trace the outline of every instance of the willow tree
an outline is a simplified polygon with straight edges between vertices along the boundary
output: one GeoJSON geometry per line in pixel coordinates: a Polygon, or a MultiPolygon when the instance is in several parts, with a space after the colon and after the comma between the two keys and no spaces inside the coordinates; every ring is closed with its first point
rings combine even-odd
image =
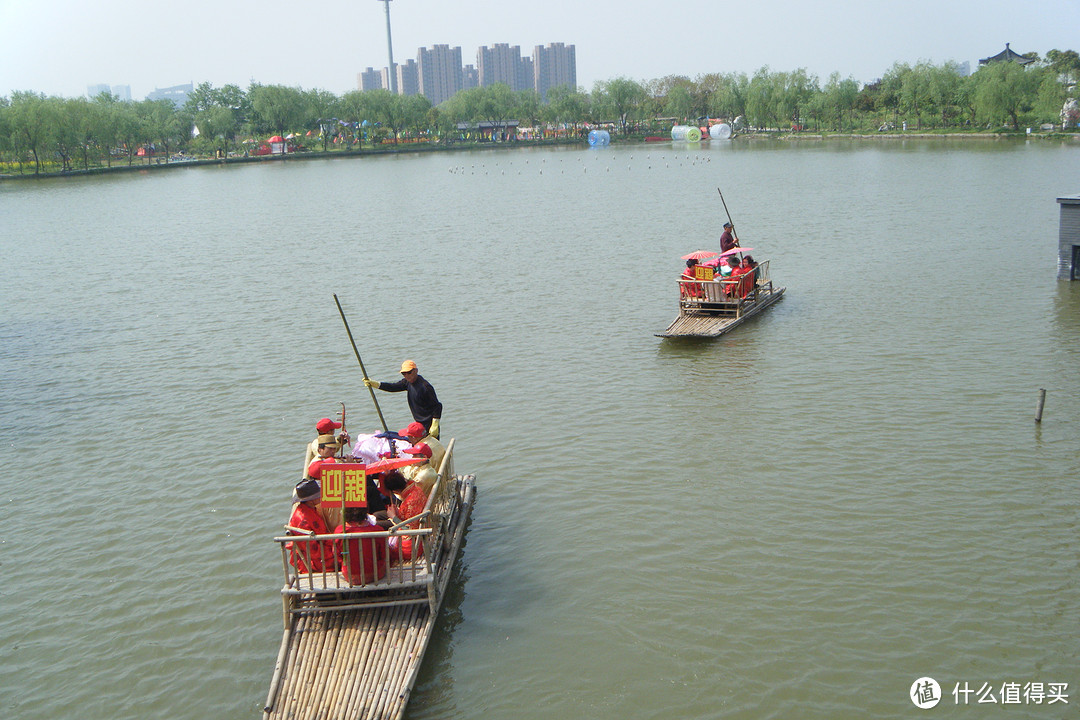
{"type": "Polygon", "coordinates": [[[627,134],[628,120],[639,113],[646,96],[645,88],[636,81],[622,76],[608,81],[602,81],[595,84],[593,93],[595,106],[602,111],[611,112],[620,125],[623,136],[627,134]]]}
{"type": "Polygon", "coordinates": [[[1010,123],[1015,131],[1020,131],[1019,115],[1034,105],[1041,76],[1036,70],[1030,71],[1019,63],[1009,62],[995,62],[981,68],[975,73],[976,83],[975,101],[979,118],[991,124],[1006,121],[1010,123]]]}

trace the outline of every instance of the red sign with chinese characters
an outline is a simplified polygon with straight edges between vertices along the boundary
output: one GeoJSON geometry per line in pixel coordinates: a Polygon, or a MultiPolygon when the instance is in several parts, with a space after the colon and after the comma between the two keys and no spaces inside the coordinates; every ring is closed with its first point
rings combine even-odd
{"type": "Polygon", "coordinates": [[[362,463],[328,463],[321,466],[321,479],[322,503],[347,507],[366,507],[366,465],[362,463]]]}

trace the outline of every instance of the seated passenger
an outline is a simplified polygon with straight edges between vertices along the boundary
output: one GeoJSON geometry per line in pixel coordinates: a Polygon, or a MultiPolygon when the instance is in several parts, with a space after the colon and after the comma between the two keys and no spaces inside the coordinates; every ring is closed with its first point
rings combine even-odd
{"type": "Polygon", "coordinates": [[[760,274],[758,271],[758,265],[751,255],[746,255],[743,260],[743,264],[749,266],[750,270],[750,279],[749,283],[751,292],[755,291],[757,287],[760,274]]]}
{"type": "MultiPolygon", "coordinates": [[[[445,447],[439,439],[429,434],[422,423],[414,422],[404,429],[400,431],[400,434],[406,437],[414,447],[421,443],[426,444],[432,452],[429,461],[432,468],[438,469],[445,454],[445,447]]],[[[408,466],[405,470],[417,466],[408,466]]],[[[406,478],[410,474],[406,472],[406,478]]],[[[405,453],[406,449],[401,451],[405,453]]]]}
{"type": "MultiPolygon", "coordinates": [[[[331,434],[318,436],[316,446],[318,455],[308,466],[306,473],[307,477],[312,478],[321,482],[322,478],[322,466],[324,465],[338,462],[335,454],[340,447],[338,438],[331,434]]],[[[341,523],[341,507],[320,506],[319,511],[327,527],[333,527],[341,523]]]]}
{"type": "MultiPolygon", "coordinates": [[[[404,520],[415,517],[423,512],[426,506],[431,485],[424,486],[427,475],[422,473],[415,479],[410,481],[399,490],[400,502],[397,512],[399,520],[404,520]]],[[[406,535],[390,537],[391,558],[395,560],[398,556],[397,550],[400,546],[400,556],[402,561],[409,561],[416,557],[420,557],[423,552],[422,537],[406,535]]],[[[426,456],[430,451],[426,444],[422,444],[416,448],[410,448],[422,456],[426,456]]],[[[430,483],[434,483],[434,472],[429,465],[408,466],[411,468],[418,467],[427,469],[433,477],[430,483]]],[[[405,526],[412,530],[420,527],[420,521],[415,521],[405,526]]]]}
{"type": "MultiPolygon", "coordinates": [[[[304,478],[294,488],[292,499],[295,504],[288,525],[296,530],[323,534],[328,534],[327,526],[319,511],[321,496],[321,488],[318,481],[311,478],[304,478]]],[[[299,573],[316,572],[336,572],[335,552],[331,541],[318,541],[290,542],[285,545],[290,550],[290,562],[299,573]]],[[[290,529],[289,534],[296,535],[301,534],[290,529]]]]}
{"type": "MultiPolygon", "coordinates": [[[[333,435],[335,430],[342,427],[342,423],[334,421],[329,418],[321,418],[316,425],[317,438],[312,440],[308,445],[305,452],[305,460],[304,462],[305,472],[310,462],[318,456],[317,449],[320,437],[328,434],[333,435]]],[[[338,437],[339,444],[348,444],[350,440],[347,432],[342,432],[338,437]]]]}
{"type": "MultiPolygon", "coordinates": [[[[698,284],[691,284],[684,282],[680,282],[680,295],[684,298],[699,298],[704,296],[703,288],[698,284]]],[[[679,279],[683,281],[692,280],[697,280],[694,269],[699,262],[695,259],[691,258],[686,261],[686,268],[679,279]]]]}
{"type": "Polygon", "coordinates": [[[751,287],[752,277],[747,273],[752,273],[753,269],[745,262],[740,262],[736,257],[732,262],[732,270],[731,279],[738,281],[730,286],[729,293],[734,297],[745,298],[751,287]]]}
{"type": "MultiPolygon", "coordinates": [[[[363,584],[372,582],[385,576],[387,571],[386,552],[386,538],[378,537],[369,539],[352,539],[346,540],[338,539],[333,541],[335,555],[345,577],[351,584],[363,584]],[[344,557],[347,543],[348,558],[344,557]]],[[[344,517],[345,523],[335,528],[334,533],[361,533],[382,531],[368,515],[367,508],[350,507],[345,509],[344,517]]]]}
{"type": "Polygon", "coordinates": [[[437,472],[432,465],[434,458],[434,451],[426,441],[406,450],[405,453],[418,457],[426,458],[428,462],[404,467],[399,470],[407,480],[419,484],[425,494],[429,494],[438,477],[437,472]]]}

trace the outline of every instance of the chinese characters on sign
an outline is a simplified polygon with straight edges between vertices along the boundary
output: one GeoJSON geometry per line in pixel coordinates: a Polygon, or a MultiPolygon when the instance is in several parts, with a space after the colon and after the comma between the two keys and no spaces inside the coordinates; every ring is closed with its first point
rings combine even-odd
{"type": "Polygon", "coordinates": [[[329,505],[340,505],[344,502],[344,507],[366,507],[366,465],[362,463],[335,463],[323,465],[321,473],[322,499],[323,503],[329,505]]]}
{"type": "Polygon", "coordinates": [[[1028,682],[1023,684],[1016,682],[1002,682],[995,695],[995,685],[985,682],[980,683],[977,690],[968,681],[964,681],[955,685],[952,692],[956,704],[1033,704],[1037,705],[1042,704],[1068,703],[1068,683],[1060,683],[1028,682]]]}
{"type": "MultiPolygon", "coordinates": [[[[1049,705],[1069,703],[1069,684],[1065,682],[1037,682],[1033,681],[1024,683],[1008,681],[995,685],[988,682],[971,683],[967,681],[956,682],[951,692],[955,705],[984,704],[1017,705],[1049,705]]],[[[937,705],[942,698],[940,684],[933,678],[924,676],[916,680],[910,687],[909,696],[913,703],[921,709],[928,709],[937,705]]]]}

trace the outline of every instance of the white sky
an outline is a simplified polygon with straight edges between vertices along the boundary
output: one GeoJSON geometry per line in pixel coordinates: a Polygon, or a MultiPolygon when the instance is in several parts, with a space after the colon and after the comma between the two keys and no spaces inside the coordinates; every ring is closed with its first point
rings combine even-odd
{"type": "MultiPolygon", "coordinates": [[[[395,61],[415,60],[417,48],[440,44],[461,47],[464,64],[475,64],[476,48],[502,42],[517,45],[530,57],[534,46],[557,42],[576,45],[578,84],[590,91],[594,82],[623,76],[643,81],[671,74],[694,76],[709,72],[753,72],[765,64],[777,72],[805,68],[823,81],[834,71],[865,83],[879,77],[895,63],[970,61],[974,71],[978,59],[1000,52],[1008,41],[1016,52],[1080,49],[1080,0],[799,0],[685,1],[668,4],[615,0],[517,2],[513,0],[395,0],[390,4],[395,61]]],[[[129,85],[136,101],[155,88],[206,80],[218,87],[232,82],[245,90],[251,81],[324,89],[339,95],[356,87],[356,74],[369,66],[380,68],[387,64],[385,4],[377,0],[326,3],[273,0],[182,0],[176,3],[147,0],[0,0],[0,97],[19,89],[69,97],[84,95],[89,84],[129,85]]]]}

